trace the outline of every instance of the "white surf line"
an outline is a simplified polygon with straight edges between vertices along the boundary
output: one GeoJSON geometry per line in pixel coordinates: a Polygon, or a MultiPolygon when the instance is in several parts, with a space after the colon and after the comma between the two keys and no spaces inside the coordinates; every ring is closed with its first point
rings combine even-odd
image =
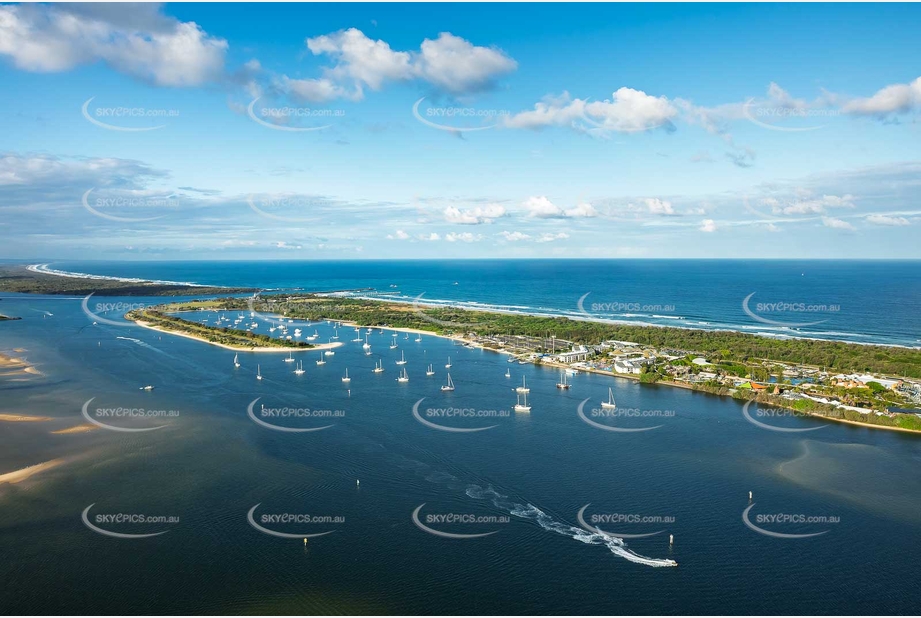
{"type": "Polygon", "coordinates": [[[28,265],[27,270],[31,272],[62,277],[92,280],[101,280],[114,281],[128,283],[142,283],[164,285],[178,285],[190,287],[211,287],[220,288],[229,286],[222,286],[199,284],[190,282],[186,282],[163,280],[152,280],[148,279],[98,275],[60,270],[50,268],[50,263],[28,265]]]}

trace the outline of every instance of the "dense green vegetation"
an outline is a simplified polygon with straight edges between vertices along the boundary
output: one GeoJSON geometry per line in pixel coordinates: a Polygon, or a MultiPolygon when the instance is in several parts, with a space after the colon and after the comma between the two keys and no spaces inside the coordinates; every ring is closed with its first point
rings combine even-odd
{"type": "Polygon", "coordinates": [[[210,342],[243,349],[257,347],[271,347],[304,349],[314,347],[309,343],[273,338],[267,335],[229,328],[219,328],[193,322],[174,316],[168,315],[162,311],[163,307],[131,311],[125,315],[126,319],[137,321],[139,320],[168,331],[192,335],[210,342]]]}
{"type": "Polygon", "coordinates": [[[0,291],[20,293],[87,295],[93,293],[100,296],[175,296],[250,293],[257,290],[243,288],[196,287],[176,284],[172,285],[148,283],[135,283],[95,279],[86,279],[44,274],[30,271],[24,266],[0,266],[0,291]]]}
{"type": "MultiPolygon", "coordinates": [[[[609,339],[629,341],[662,349],[683,350],[706,356],[712,362],[730,361],[732,373],[743,371],[746,361],[763,359],[814,366],[840,372],[870,372],[907,377],[921,378],[921,350],[808,339],[773,339],[744,333],[612,324],[557,318],[502,314],[449,308],[414,307],[408,304],[354,299],[307,296],[291,297],[263,296],[255,305],[256,311],[277,311],[291,316],[314,320],[327,319],[350,321],[369,326],[387,326],[423,329],[441,334],[474,332],[479,335],[509,334],[545,337],[551,334],[558,338],[590,345],[609,339]]],[[[226,308],[243,309],[247,307],[247,299],[221,299],[226,308]]]]}

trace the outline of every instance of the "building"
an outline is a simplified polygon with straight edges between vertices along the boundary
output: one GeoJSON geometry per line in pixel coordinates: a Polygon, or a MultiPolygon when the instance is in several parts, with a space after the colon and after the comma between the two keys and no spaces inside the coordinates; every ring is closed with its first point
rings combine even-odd
{"type": "Polygon", "coordinates": [[[560,353],[556,355],[556,360],[561,363],[569,363],[588,360],[587,359],[589,351],[584,345],[573,346],[572,351],[560,353]]]}

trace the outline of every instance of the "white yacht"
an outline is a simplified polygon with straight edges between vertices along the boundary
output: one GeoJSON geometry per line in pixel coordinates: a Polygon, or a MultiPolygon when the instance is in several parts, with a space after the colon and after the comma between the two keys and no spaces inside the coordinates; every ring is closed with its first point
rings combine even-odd
{"type": "Polygon", "coordinates": [[[405,365],[407,361],[405,359],[405,355],[402,351],[401,353],[401,359],[397,361],[396,362],[397,365],[405,365]]]}
{"type": "Polygon", "coordinates": [[[282,360],[287,363],[294,362],[293,355],[292,357],[292,352],[289,351],[289,357],[285,359],[282,360]]]}
{"type": "Polygon", "coordinates": [[[561,380],[556,385],[557,388],[563,390],[568,390],[571,386],[566,379],[566,373],[561,372],[561,380]]]}
{"type": "Polygon", "coordinates": [[[374,368],[373,371],[375,373],[382,373],[384,370],[382,360],[377,363],[374,368]]]}
{"type": "Polygon", "coordinates": [[[263,378],[263,376],[261,374],[261,366],[257,364],[257,374],[256,379],[258,380],[262,380],[263,378]]]}
{"type": "Polygon", "coordinates": [[[318,365],[325,365],[326,363],[325,357],[326,353],[325,351],[321,353],[321,359],[317,360],[316,363],[318,365]]]}
{"type": "Polygon", "coordinates": [[[392,341],[390,345],[390,349],[394,349],[398,348],[398,346],[396,336],[394,336],[392,341]]]}
{"type": "Polygon", "coordinates": [[[235,353],[234,359],[233,362],[235,368],[239,368],[241,366],[238,359],[238,354],[235,353]]]}
{"type": "Polygon", "coordinates": [[[426,376],[431,376],[435,374],[432,363],[431,365],[430,363],[426,371],[426,376]]]}
{"type": "Polygon", "coordinates": [[[346,367],[344,378],[343,376],[342,381],[344,383],[348,383],[352,380],[351,379],[348,375],[348,371],[346,367]]]}
{"type": "Polygon", "coordinates": [[[527,393],[523,394],[523,399],[522,397],[522,393],[517,394],[517,401],[513,409],[517,412],[530,412],[531,407],[527,402],[527,393]]]}
{"type": "Polygon", "coordinates": [[[507,369],[505,376],[507,378],[511,378],[511,376],[510,369],[507,369]]]}
{"type": "Polygon", "coordinates": [[[405,368],[404,368],[401,373],[399,377],[397,379],[398,382],[408,382],[409,380],[408,375],[405,368]]]}
{"type": "Polygon", "coordinates": [[[448,369],[452,367],[452,362],[451,364],[450,356],[448,356],[446,366],[445,364],[445,368],[449,368],[448,369]]]}
{"type": "Polygon", "coordinates": [[[303,367],[302,361],[299,361],[297,367],[294,372],[297,375],[301,375],[305,373],[305,371],[303,367]]]}
{"type": "Polygon", "coordinates": [[[454,391],[455,387],[450,375],[448,372],[447,377],[447,384],[442,386],[441,387],[441,391],[454,391]]]}
{"type": "Polygon", "coordinates": [[[526,385],[525,378],[523,375],[522,382],[522,386],[520,386],[515,389],[517,393],[522,393],[527,394],[530,390],[526,385]]]}
{"type": "Polygon", "coordinates": [[[609,388],[609,396],[608,401],[601,402],[602,408],[612,409],[616,408],[616,404],[614,399],[613,392],[612,388],[609,388]]]}

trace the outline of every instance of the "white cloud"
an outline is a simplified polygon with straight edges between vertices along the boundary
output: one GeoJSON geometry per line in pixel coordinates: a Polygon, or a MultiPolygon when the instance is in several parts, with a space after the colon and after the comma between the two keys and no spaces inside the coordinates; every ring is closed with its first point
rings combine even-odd
{"type": "Polygon", "coordinates": [[[475,235],[469,232],[457,233],[452,232],[445,235],[445,240],[449,242],[465,242],[469,243],[478,241],[482,239],[482,235],[475,235]]]}
{"type": "Polygon", "coordinates": [[[774,214],[791,215],[816,214],[826,213],[829,209],[842,208],[853,208],[855,196],[848,194],[842,196],[830,195],[823,195],[819,197],[810,196],[807,192],[801,192],[801,194],[791,199],[783,201],[773,198],[762,199],[762,204],[770,206],[774,214]]]}
{"type": "Polygon", "coordinates": [[[528,216],[536,218],[572,218],[595,217],[599,214],[591,203],[583,202],[570,209],[564,209],[556,205],[545,196],[531,196],[522,204],[528,212],[528,216]]]}
{"type": "Polygon", "coordinates": [[[425,241],[437,241],[441,239],[440,234],[433,232],[426,235],[419,235],[418,238],[425,241]]]}
{"type": "Polygon", "coordinates": [[[417,76],[445,91],[460,94],[482,90],[491,86],[497,77],[515,71],[518,63],[499,49],[475,46],[464,39],[442,31],[436,40],[425,39],[421,46],[421,52],[415,60],[414,67],[417,76]]]}
{"type": "Polygon", "coordinates": [[[879,214],[874,214],[866,217],[866,221],[872,224],[886,226],[906,226],[910,225],[910,221],[903,217],[897,217],[879,214]]]}
{"type": "Polygon", "coordinates": [[[164,86],[196,86],[216,80],[221,77],[228,45],[226,41],[209,35],[193,22],[181,22],[160,13],[158,5],[89,5],[0,5],[0,54],[9,57],[17,68],[38,72],[58,72],[101,61],[121,72],[164,86]]]}
{"type": "Polygon", "coordinates": [[[477,224],[490,223],[495,219],[505,216],[506,210],[502,205],[488,205],[487,206],[464,210],[452,206],[445,208],[443,213],[446,221],[450,223],[458,224],[477,225],[477,224]]]}
{"type": "Polygon", "coordinates": [[[717,227],[713,219],[704,219],[699,227],[699,231],[707,233],[711,233],[716,231],[717,227]]]}
{"type": "Polygon", "coordinates": [[[901,114],[921,109],[921,76],[910,83],[906,84],[897,84],[884,87],[870,97],[853,99],[846,102],[842,105],[842,111],[849,114],[861,116],[873,116],[881,118],[896,114],[901,114]]]}
{"type": "Polygon", "coordinates": [[[623,87],[613,93],[612,99],[601,101],[592,101],[573,98],[566,92],[559,96],[548,96],[534,106],[533,110],[525,111],[504,118],[504,125],[510,128],[538,129],[550,126],[569,126],[589,131],[595,130],[621,132],[647,131],[664,125],[671,127],[671,120],[677,116],[679,110],[665,97],[656,97],[634,89],[623,87]]]}
{"type": "Polygon", "coordinates": [[[387,239],[394,240],[406,240],[410,238],[409,234],[402,230],[397,230],[392,234],[387,235],[387,239]]]}
{"type": "Polygon", "coordinates": [[[565,239],[569,238],[569,234],[565,232],[560,232],[558,233],[543,233],[537,238],[537,242],[541,243],[550,242],[557,240],[565,239]]]}
{"type": "Polygon", "coordinates": [[[506,240],[512,242],[516,242],[526,240],[531,238],[531,236],[527,234],[518,231],[512,232],[504,231],[500,233],[506,240]]]}
{"type": "Polygon", "coordinates": [[[672,205],[670,202],[656,198],[644,198],[643,202],[651,214],[664,215],[674,215],[676,214],[672,205]]]}
{"type": "Polygon", "coordinates": [[[306,45],[313,54],[327,56],[333,61],[333,65],[324,69],[322,78],[298,80],[283,77],[281,82],[294,86],[289,92],[311,101],[327,101],[337,98],[362,99],[365,87],[378,91],[389,82],[406,82],[419,79],[441,90],[455,94],[465,94],[488,88],[499,77],[516,69],[518,64],[499,49],[477,46],[459,37],[443,31],[436,40],[424,39],[418,51],[400,51],[392,49],[386,41],[371,39],[356,27],[320,36],[306,39],[306,45]]]}
{"type": "Polygon", "coordinates": [[[849,223],[840,219],[826,216],[827,217],[822,217],[822,222],[824,226],[834,229],[849,230],[854,230],[854,227],[849,223]]]}

